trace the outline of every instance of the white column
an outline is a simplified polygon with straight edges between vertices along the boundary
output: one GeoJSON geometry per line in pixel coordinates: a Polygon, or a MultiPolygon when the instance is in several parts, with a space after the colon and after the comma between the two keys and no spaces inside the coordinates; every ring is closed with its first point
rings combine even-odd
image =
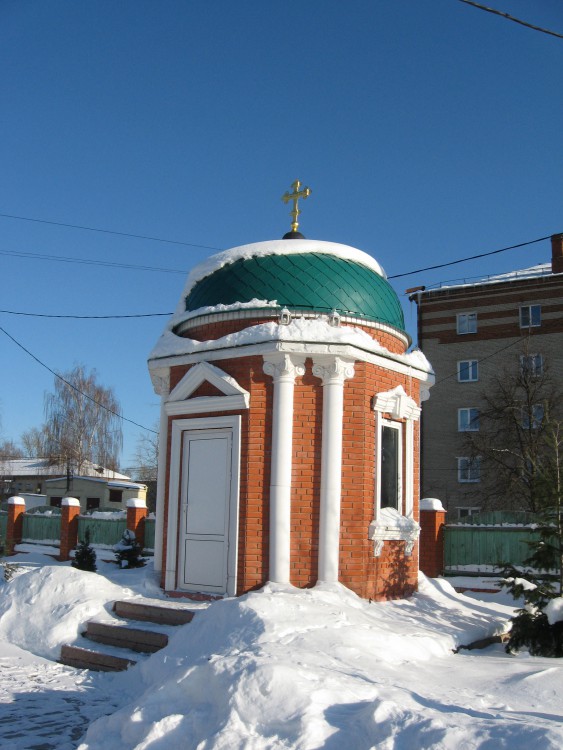
{"type": "Polygon", "coordinates": [[[154,571],[159,574],[162,570],[163,538],[166,473],[167,457],[168,429],[168,417],[165,410],[165,403],[169,393],[169,384],[168,377],[164,377],[159,380],[159,390],[161,397],[161,403],[158,448],[157,485],[155,531],[154,554],[154,571]]]}
{"type": "Polygon", "coordinates": [[[322,379],[323,391],[323,406],[320,507],[318,580],[325,582],[337,582],[339,578],[339,556],[342,454],[343,410],[344,381],[354,376],[353,361],[334,356],[314,358],[313,374],[322,379]]]}
{"type": "Polygon", "coordinates": [[[290,579],[290,541],[291,495],[293,417],[294,384],[296,375],[303,376],[305,357],[281,353],[264,356],[264,372],[274,378],[272,429],[270,498],[270,534],[269,581],[281,583],[288,583],[290,579]]]}

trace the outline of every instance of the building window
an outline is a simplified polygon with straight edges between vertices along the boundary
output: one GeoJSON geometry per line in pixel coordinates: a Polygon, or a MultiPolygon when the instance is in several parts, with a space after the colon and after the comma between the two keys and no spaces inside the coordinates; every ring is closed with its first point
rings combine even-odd
{"type": "Polygon", "coordinates": [[[524,407],[522,410],[522,427],[527,430],[532,429],[538,429],[540,428],[544,418],[544,405],[540,403],[538,404],[533,404],[529,409],[524,407]]]}
{"type": "Polygon", "coordinates": [[[457,507],[458,513],[458,519],[460,520],[480,513],[481,508],[472,506],[470,507],[457,507]]]}
{"type": "Polygon", "coordinates": [[[458,382],[470,382],[478,380],[478,360],[458,361],[458,382]]]}
{"type": "Polygon", "coordinates": [[[109,491],[109,502],[116,503],[120,503],[122,502],[122,498],[123,490],[111,489],[109,491]]]}
{"type": "Polygon", "coordinates": [[[460,408],[458,411],[458,431],[462,432],[469,431],[478,431],[480,427],[479,422],[479,409],[475,408],[460,408]]]}
{"type": "Polygon", "coordinates": [[[50,503],[49,503],[51,507],[61,507],[62,500],[62,496],[60,497],[51,497],[50,499],[50,503]]]}
{"type": "Polygon", "coordinates": [[[86,500],[86,510],[94,510],[100,507],[100,498],[94,497],[87,497],[86,500]]]}
{"type": "Polygon", "coordinates": [[[457,334],[471,334],[477,332],[477,313],[474,312],[470,313],[463,313],[457,315],[457,334]]]}
{"type": "Polygon", "coordinates": [[[522,328],[537,327],[541,325],[541,305],[528,305],[520,307],[520,327],[522,328]]]}
{"type": "Polygon", "coordinates": [[[461,457],[457,459],[458,465],[458,481],[461,483],[474,483],[480,481],[480,458],[461,457]]]}
{"type": "Polygon", "coordinates": [[[389,507],[401,511],[402,477],[401,423],[383,421],[381,436],[381,476],[380,499],[380,507],[389,507]]]}
{"type": "Polygon", "coordinates": [[[520,367],[522,376],[532,378],[540,378],[543,374],[543,358],[541,354],[534,354],[532,355],[520,355],[520,367]]]}

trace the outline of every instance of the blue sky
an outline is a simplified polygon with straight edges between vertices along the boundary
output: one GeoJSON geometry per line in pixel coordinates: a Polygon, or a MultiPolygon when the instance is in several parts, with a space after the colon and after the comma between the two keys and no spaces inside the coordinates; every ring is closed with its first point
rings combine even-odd
{"type": "MultiPolygon", "coordinates": [[[[207,248],[156,242],[0,217],[0,265],[3,285],[2,310],[48,314],[112,315],[169,312],[175,308],[188,270],[213,250],[280,237],[289,227],[288,209],[279,198],[297,177],[314,191],[303,205],[300,228],[307,237],[347,243],[375,256],[390,275],[563,232],[563,42],[454,0],[313,0],[309,2],[106,0],[5,0],[0,3],[0,76],[2,95],[0,213],[174,240],[207,248]],[[17,252],[177,269],[177,274],[22,257],[17,252]]],[[[97,370],[101,383],[114,388],[126,417],[152,428],[160,406],[149,379],[145,359],[164,326],[165,318],[100,321],[45,319],[0,313],[0,325],[49,367],[65,372],[79,362],[97,370]]],[[[43,398],[54,377],[0,332],[0,439],[13,438],[43,421],[43,398]]],[[[398,279],[394,286],[401,295],[407,287],[506,271],[549,260],[549,241],[479,261],[398,279]]],[[[493,7],[563,34],[562,0],[494,0],[493,7]]],[[[131,464],[139,429],[125,422],[122,467],[131,464]]],[[[403,295],[408,330],[415,335],[415,312],[403,295]]]]}

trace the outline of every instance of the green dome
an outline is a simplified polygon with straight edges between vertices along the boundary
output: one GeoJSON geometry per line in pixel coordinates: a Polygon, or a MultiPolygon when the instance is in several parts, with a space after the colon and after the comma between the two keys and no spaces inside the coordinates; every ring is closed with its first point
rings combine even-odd
{"type": "Polygon", "coordinates": [[[216,269],[194,280],[185,292],[185,311],[194,311],[200,308],[245,303],[245,307],[254,300],[276,302],[279,307],[297,311],[327,313],[335,310],[341,315],[385,323],[404,331],[404,316],[399,299],[376,262],[369,256],[358,250],[333,243],[304,240],[285,240],[246,246],[215,257],[225,256],[216,269]]]}

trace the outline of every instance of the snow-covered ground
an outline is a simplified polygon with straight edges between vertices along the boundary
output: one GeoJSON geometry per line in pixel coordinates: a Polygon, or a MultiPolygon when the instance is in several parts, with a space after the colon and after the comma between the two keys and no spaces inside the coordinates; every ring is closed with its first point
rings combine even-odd
{"type": "Polygon", "coordinates": [[[362,750],[507,748],[521,750],[535,744],[546,750],[563,748],[562,660],[505,655],[502,645],[454,654],[456,647],[504,630],[512,608],[485,594],[458,595],[447,581],[421,579],[420,592],[407,602],[367,603],[340,586],[320,586],[307,591],[271,586],[247,596],[201,605],[191,624],[177,628],[167,648],[145,659],[125,674],[90,673],[56,664],[60,644],[76,641],[87,618],[108,616],[115,598],[162,597],[154,581],[151,567],[128,571],[103,561],[98,574],[84,573],[55,562],[45,551],[21,553],[10,559],[22,564],[16,578],[0,585],[0,747],[4,750],[154,750],[223,748],[261,750],[268,748],[362,750]]]}

